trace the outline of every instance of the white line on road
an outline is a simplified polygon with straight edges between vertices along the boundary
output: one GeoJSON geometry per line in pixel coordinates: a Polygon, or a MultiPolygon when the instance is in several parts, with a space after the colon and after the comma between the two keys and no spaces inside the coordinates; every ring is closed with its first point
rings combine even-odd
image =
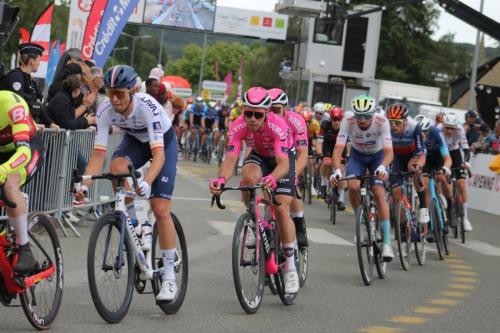
{"type": "Polygon", "coordinates": [[[500,257],[500,248],[478,240],[472,239],[466,239],[466,243],[465,244],[461,243],[461,240],[457,239],[451,239],[452,242],[456,244],[484,255],[491,256],[495,256],[500,257]]]}
{"type": "Polygon", "coordinates": [[[308,227],[307,230],[308,239],[313,242],[317,243],[324,244],[343,245],[354,246],[354,244],[343,239],[323,229],[317,228],[312,228],[308,227]]]}

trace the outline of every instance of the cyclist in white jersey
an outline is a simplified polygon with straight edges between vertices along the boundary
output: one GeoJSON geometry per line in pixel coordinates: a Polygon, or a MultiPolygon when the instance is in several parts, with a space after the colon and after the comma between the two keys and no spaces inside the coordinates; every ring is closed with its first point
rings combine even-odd
{"type": "MultiPolygon", "coordinates": [[[[150,199],[150,204],[158,224],[160,251],[165,267],[165,272],[162,277],[162,287],[156,298],[160,301],[169,301],[175,298],[177,291],[174,268],[175,258],[175,228],[170,214],[171,206],[171,199],[175,181],[177,157],[177,141],[174,129],[170,120],[159,103],[151,95],[144,93],[133,93],[132,89],[135,85],[137,74],[132,67],[125,65],[119,65],[110,68],[104,75],[104,82],[108,99],[100,106],[97,112],[97,131],[92,155],[85,172],[86,175],[97,175],[100,171],[105,161],[110,126],[117,126],[126,132],[122,142],[113,155],[109,171],[116,174],[128,172],[128,165],[130,161],[137,169],[152,160],[143,180],[139,183],[138,194],[150,199]]],[[[132,221],[138,221],[132,198],[127,198],[127,212],[132,221]]],[[[82,191],[74,195],[81,201],[92,181],[87,180],[83,182],[82,191]]]]}
{"type": "MultiPolygon", "coordinates": [[[[452,160],[452,172],[457,184],[460,195],[460,198],[456,198],[457,200],[461,199],[464,209],[464,231],[472,231],[472,226],[468,218],[467,192],[465,184],[465,170],[470,168],[469,159],[470,161],[470,150],[464,129],[459,123],[457,116],[454,114],[449,114],[444,117],[443,130],[444,138],[452,160]],[[464,156],[462,160],[462,150],[464,154],[464,156]]],[[[450,199],[452,191],[452,185],[449,183],[447,191],[449,195],[447,199],[450,207],[454,207],[451,203],[450,199]]],[[[454,214],[450,213],[450,221],[452,226],[456,225],[457,221],[454,214]]]]}
{"type": "MultiPolygon", "coordinates": [[[[377,176],[372,181],[372,189],[377,207],[383,236],[383,260],[389,262],[394,256],[391,245],[389,215],[389,207],[385,197],[385,189],[383,181],[388,175],[387,169],[393,159],[393,149],[389,124],[386,118],[378,113],[374,113],[376,105],[374,98],[367,95],[358,95],[351,102],[354,114],[344,117],[342,121],[333,154],[333,166],[334,172],[330,178],[332,186],[337,186],[342,175],[340,167],[343,150],[349,137],[351,147],[349,160],[346,170],[346,176],[365,176],[367,169],[371,175],[377,176]]],[[[361,199],[360,192],[360,180],[351,178],[348,182],[349,195],[351,204],[355,211],[356,215],[360,214],[361,199]]]]}

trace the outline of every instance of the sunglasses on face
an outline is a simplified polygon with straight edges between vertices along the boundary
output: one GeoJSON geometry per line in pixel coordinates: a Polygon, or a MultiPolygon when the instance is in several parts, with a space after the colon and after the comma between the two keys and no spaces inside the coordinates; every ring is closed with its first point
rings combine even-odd
{"type": "Polygon", "coordinates": [[[331,119],[333,120],[331,121],[338,122],[342,121],[342,118],[338,117],[332,117],[331,119]]]}
{"type": "Polygon", "coordinates": [[[388,120],[390,125],[398,125],[398,126],[402,124],[403,122],[403,120],[401,119],[390,119],[388,120]]]}
{"type": "Polygon", "coordinates": [[[370,120],[372,117],[372,115],[355,115],[355,119],[360,120],[370,120]]]}
{"type": "Polygon", "coordinates": [[[280,113],[282,110],[282,108],[280,107],[271,107],[271,111],[275,113],[280,113]]]}
{"type": "Polygon", "coordinates": [[[111,99],[116,96],[119,99],[123,99],[129,92],[129,90],[123,89],[106,89],[106,95],[111,99]]]}
{"type": "Polygon", "coordinates": [[[260,119],[264,117],[265,113],[263,112],[245,111],[244,112],[245,117],[251,119],[249,118],[255,117],[255,119],[260,119]]]}

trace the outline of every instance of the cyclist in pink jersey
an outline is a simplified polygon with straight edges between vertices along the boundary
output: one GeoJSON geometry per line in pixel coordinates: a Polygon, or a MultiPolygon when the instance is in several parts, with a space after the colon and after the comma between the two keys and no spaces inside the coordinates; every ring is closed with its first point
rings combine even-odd
{"type": "MultiPolygon", "coordinates": [[[[288,110],[288,98],[285,92],[279,88],[274,88],[267,91],[272,100],[271,105],[271,111],[276,114],[284,118],[291,131],[291,138],[296,157],[296,175],[300,176],[304,171],[308,161],[308,136],[306,124],[302,116],[298,113],[288,110]]],[[[305,223],[303,207],[303,201],[296,197],[291,200],[290,206],[291,216],[295,225],[297,241],[300,248],[309,246],[305,229],[305,223]]]]}
{"type": "MultiPolygon", "coordinates": [[[[209,189],[212,194],[219,194],[221,188],[229,179],[232,175],[243,141],[252,149],[249,155],[244,161],[240,184],[251,186],[261,182],[268,188],[276,192],[276,200],[281,204],[276,207],[277,217],[282,244],[286,258],[286,265],[284,277],[285,287],[285,293],[297,293],[299,288],[299,280],[295,264],[294,252],[295,240],[295,229],[290,217],[289,204],[295,196],[295,160],[290,139],[290,129],[282,118],[269,111],[271,104],[271,98],[263,87],[252,87],[244,95],[243,100],[244,104],[243,115],[239,116],[232,124],[229,131],[226,152],[226,158],[220,167],[218,179],[210,180],[209,189]]],[[[248,205],[248,193],[243,192],[243,201],[248,205]]]]}

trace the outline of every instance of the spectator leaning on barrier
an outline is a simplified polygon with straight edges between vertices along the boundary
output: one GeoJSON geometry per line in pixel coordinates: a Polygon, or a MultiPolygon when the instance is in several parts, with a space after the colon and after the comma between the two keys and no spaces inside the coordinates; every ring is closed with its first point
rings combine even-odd
{"type": "Polygon", "coordinates": [[[47,98],[48,102],[62,89],[63,80],[67,78],[68,76],[73,75],[82,75],[82,71],[81,66],[77,63],[71,63],[67,65],[61,70],[61,71],[59,80],[54,80],[52,84],[50,85],[47,98]]]}
{"type": "Polygon", "coordinates": [[[100,90],[102,89],[104,85],[103,76],[103,71],[101,67],[100,67],[95,66],[90,68],[90,76],[89,87],[91,91],[96,93],[96,100],[95,104],[96,110],[99,106],[106,98],[105,94],[100,94],[100,90]]]}
{"type": "Polygon", "coordinates": [[[471,151],[474,155],[481,152],[486,153],[489,151],[493,137],[492,136],[489,128],[487,124],[482,124],[479,129],[479,136],[477,140],[471,144],[471,151]]]}
{"type": "Polygon", "coordinates": [[[479,137],[479,129],[481,125],[481,121],[478,116],[477,113],[472,110],[470,110],[466,112],[465,117],[465,122],[463,126],[469,146],[473,143],[476,142],[479,137]]]}

